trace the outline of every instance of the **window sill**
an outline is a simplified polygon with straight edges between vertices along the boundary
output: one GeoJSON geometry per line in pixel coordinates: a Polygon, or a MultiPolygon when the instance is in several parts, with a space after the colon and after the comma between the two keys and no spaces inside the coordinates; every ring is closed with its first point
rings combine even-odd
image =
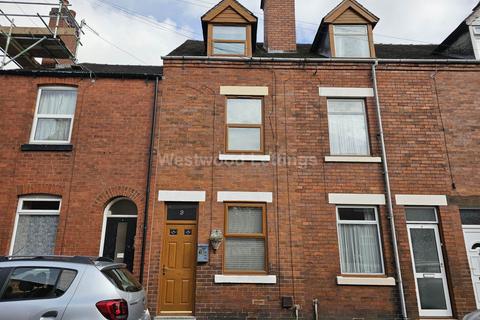
{"type": "Polygon", "coordinates": [[[383,276],[375,277],[365,277],[357,276],[353,277],[343,276],[337,276],[337,285],[358,286],[395,286],[397,281],[392,277],[381,277],[383,276]]]}
{"type": "Polygon", "coordinates": [[[214,282],[218,284],[277,284],[277,277],[274,275],[243,275],[241,276],[237,275],[214,275],[214,282]]]}
{"type": "Polygon", "coordinates": [[[72,144],[23,144],[21,147],[21,151],[42,152],[42,151],[55,152],[70,152],[74,149],[72,144]]]}
{"type": "Polygon", "coordinates": [[[260,162],[267,162],[271,161],[271,159],[270,155],[264,155],[244,154],[220,154],[219,156],[219,160],[222,161],[239,161],[260,162]]]}
{"type": "Polygon", "coordinates": [[[326,156],[325,158],[325,162],[334,162],[353,163],[381,163],[382,161],[381,157],[360,156],[326,156]]]}

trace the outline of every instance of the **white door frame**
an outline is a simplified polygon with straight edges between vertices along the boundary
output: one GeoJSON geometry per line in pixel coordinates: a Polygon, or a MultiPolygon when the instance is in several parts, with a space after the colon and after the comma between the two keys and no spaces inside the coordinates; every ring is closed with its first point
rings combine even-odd
{"type": "Polygon", "coordinates": [[[466,238],[466,234],[472,233],[475,234],[479,234],[480,236],[480,226],[478,225],[464,225],[462,226],[463,230],[465,243],[466,248],[467,258],[470,270],[471,277],[473,288],[477,309],[480,309],[480,301],[479,296],[480,292],[477,292],[476,288],[475,287],[475,282],[474,278],[476,277],[473,272],[473,269],[471,265],[469,251],[470,253],[471,249],[467,244],[466,238]]]}
{"type": "Polygon", "coordinates": [[[106,231],[107,222],[109,218],[138,218],[138,214],[136,215],[112,215],[110,209],[115,203],[121,200],[127,200],[133,202],[132,200],[126,197],[118,197],[120,198],[116,198],[109,202],[104,211],[104,215],[102,225],[101,239],[99,251],[99,257],[102,257],[103,255],[105,241],[106,231]]]}
{"type": "Polygon", "coordinates": [[[452,310],[450,297],[448,284],[444,262],[443,254],[442,249],[442,245],[440,241],[440,236],[438,226],[436,223],[423,224],[411,223],[407,224],[408,233],[412,264],[414,274],[416,291],[419,313],[420,317],[448,317],[452,316],[452,310]],[[444,292],[447,309],[445,310],[422,310],[418,285],[417,278],[426,278],[424,273],[416,273],[415,262],[415,258],[413,253],[413,249],[411,235],[411,229],[433,229],[436,237],[436,241],[439,263],[440,261],[441,274],[435,273],[437,274],[427,274],[431,277],[444,280],[443,281],[444,292]]]}

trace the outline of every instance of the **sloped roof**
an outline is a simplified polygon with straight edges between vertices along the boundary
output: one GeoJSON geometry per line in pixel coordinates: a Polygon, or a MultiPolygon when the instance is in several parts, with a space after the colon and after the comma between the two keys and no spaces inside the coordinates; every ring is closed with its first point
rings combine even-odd
{"type": "MultiPolygon", "coordinates": [[[[434,49],[439,45],[434,44],[424,45],[392,44],[375,44],[376,56],[381,59],[438,59],[445,58],[434,53],[434,49]]],[[[254,57],[283,58],[326,58],[325,56],[311,51],[311,44],[297,44],[297,52],[283,53],[268,53],[264,48],[262,43],[258,43],[255,51],[253,55],[254,57]]],[[[205,48],[202,41],[188,40],[167,55],[169,56],[188,56],[195,57],[206,56],[205,48]]]]}

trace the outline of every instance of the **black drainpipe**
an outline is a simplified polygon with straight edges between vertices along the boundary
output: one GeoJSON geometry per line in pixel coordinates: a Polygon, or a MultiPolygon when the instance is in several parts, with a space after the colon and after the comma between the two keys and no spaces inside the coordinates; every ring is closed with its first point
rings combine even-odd
{"type": "Polygon", "coordinates": [[[157,113],[158,91],[159,79],[158,75],[155,79],[154,94],[154,100],[152,110],[152,118],[150,136],[149,152],[147,168],[146,187],[145,199],[144,212],[144,220],[143,227],[142,240],[140,268],[140,281],[143,285],[145,262],[146,240],[148,227],[149,205],[150,191],[152,164],[153,155],[154,151],[155,133],[157,113]]]}

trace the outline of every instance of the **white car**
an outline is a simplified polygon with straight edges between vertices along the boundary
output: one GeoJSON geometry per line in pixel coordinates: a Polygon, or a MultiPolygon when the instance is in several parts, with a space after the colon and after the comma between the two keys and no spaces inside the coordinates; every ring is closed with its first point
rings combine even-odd
{"type": "Polygon", "coordinates": [[[44,256],[38,257],[0,257],[0,320],[105,320],[151,320],[147,307],[146,295],[142,286],[126,268],[125,264],[117,264],[103,258],[44,256]]]}

